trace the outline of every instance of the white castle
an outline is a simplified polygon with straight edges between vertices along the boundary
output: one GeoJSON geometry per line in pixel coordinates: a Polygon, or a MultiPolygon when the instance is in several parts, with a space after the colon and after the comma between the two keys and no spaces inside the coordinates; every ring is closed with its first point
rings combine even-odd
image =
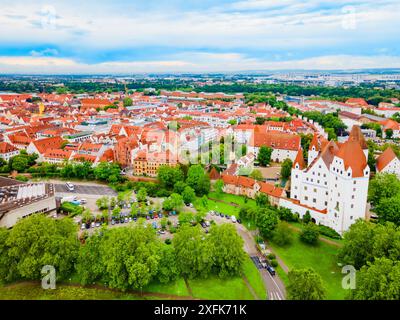
{"type": "Polygon", "coordinates": [[[370,170],[368,163],[368,147],[359,127],[354,125],[347,141],[343,143],[328,140],[315,134],[309,148],[307,166],[305,163],[302,150],[300,149],[293,164],[291,179],[290,199],[280,204],[303,216],[308,210],[314,222],[328,226],[342,234],[359,218],[365,219],[366,215],[367,198],[370,170]]]}

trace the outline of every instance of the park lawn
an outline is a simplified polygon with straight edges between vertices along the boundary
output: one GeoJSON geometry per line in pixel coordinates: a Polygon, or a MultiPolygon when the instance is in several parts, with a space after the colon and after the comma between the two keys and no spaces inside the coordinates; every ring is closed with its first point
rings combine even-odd
{"type": "Polygon", "coordinates": [[[259,271],[254,264],[252,260],[248,257],[247,256],[243,266],[243,274],[247,279],[249,283],[252,287],[256,293],[260,300],[265,300],[268,295],[267,294],[266,288],[263,280],[261,275],[259,271]]]}
{"type": "Polygon", "coordinates": [[[208,199],[207,207],[204,207],[201,202],[201,198],[196,198],[198,199],[194,202],[194,206],[197,211],[203,211],[207,212],[211,210],[221,212],[225,214],[238,216],[239,212],[240,209],[238,207],[234,207],[228,204],[223,203],[208,199]]]}
{"type": "Polygon", "coordinates": [[[254,300],[254,298],[250,291],[246,285],[242,277],[237,277],[225,279],[222,279],[216,276],[213,276],[206,279],[198,279],[188,280],[190,288],[192,289],[193,296],[194,298],[210,300],[254,300]]]}
{"type": "Polygon", "coordinates": [[[56,290],[46,290],[42,289],[40,283],[26,282],[18,283],[8,286],[0,286],[0,300],[149,300],[158,299],[156,296],[140,296],[139,294],[129,293],[105,289],[92,288],[78,287],[58,284],[56,290]]]}
{"type": "Polygon", "coordinates": [[[169,294],[179,296],[189,296],[189,293],[186,286],[185,282],[183,278],[179,278],[179,279],[173,282],[165,283],[165,284],[155,281],[149,284],[147,287],[143,288],[143,292],[160,293],[169,294]]]}
{"type": "Polygon", "coordinates": [[[247,198],[243,196],[236,195],[224,193],[210,192],[208,195],[209,198],[218,199],[227,202],[234,203],[241,206],[243,205],[247,205],[251,207],[256,207],[256,201],[252,199],[247,198]]]}
{"type": "MultiPolygon", "coordinates": [[[[312,246],[305,244],[300,241],[298,233],[294,233],[294,238],[292,244],[288,246],[281,247],[273,243],[269,243],[276,253],[285,263],[290,268],[288,269],[311,267],[320,275],[324,283],[326,290],[326,299],[333,300],[340,300],[344,299],[347,293],[341,286],[342,277],[341,270],[337,265],[337,259],[338,247],[319,241],[318,245],[312,246]]],[[[288,282],[287,277],[283,277],[283,280],[287,286],[288,282]]],[[[279,276],[283,272],[278,272],[279,276]]]]}

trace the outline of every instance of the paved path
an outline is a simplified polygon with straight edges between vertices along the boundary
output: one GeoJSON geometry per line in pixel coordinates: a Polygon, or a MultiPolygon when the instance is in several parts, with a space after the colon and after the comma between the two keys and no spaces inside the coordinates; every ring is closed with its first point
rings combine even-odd
{"type": "MultiPolygon", "coordinates": [[[[258,268],[261,275],[265,284],[267,291],[269,300],[285,300],[286,294],[285,286],[283,282],[278,275],[272,276],[270,274],[266,269],[262,268],[258,268]]],[[[247,229],[241,224],[235,223],[235,226],[239,235],[241,236],[244,241],[244,249],[247,254],[251,257],[262,257],[256,246],[255,238],[253,233],[247,229]]],[[[213,219],[217,224],[226,223],[232,223],[231,220],[228,220],[219,216],[215,216],[208,214],[207,217],[208,220],[213,219]]]]}

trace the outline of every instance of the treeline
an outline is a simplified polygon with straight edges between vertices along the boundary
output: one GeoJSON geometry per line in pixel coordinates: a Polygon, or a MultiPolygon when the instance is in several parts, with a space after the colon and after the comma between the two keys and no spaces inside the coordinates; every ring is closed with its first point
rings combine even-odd
{"type": "Polygon", "coordinates": [[[343,101],[354,97],[366,99],[370,104],[376,105],[380,102],[389,102],[388,98],[400,98],[400,91],[393,89],[377,89],[364,85],[348,87],[335,87],[313,86],[304,86],[288,84],[240,84],[236,83],[231,85],[225,85],[217,84],[200,87],[195,89],[196,91],[213,92],[238,93],[263,93],[284,94],[294,96],[310,96],[314,95],[315,96],[343,101]]]}
{"type": "Polygon", "coordinates": [[[98,180],[108,182],[112,184],[116,184],[124,182],[126,178],[120,175],[121,167],[116,163],[100,162],[97,166],[93,167],[91,163],[85,162],[80,163],[78,162],[66,162],[64,165],[52,164],[44,162],[30,167],[25,170],[33,176],[31,177],[57,177],[71,179],[98,180]]]}
{"type": "Polygon", "coordinates": [[[109,229],[104,228],[87,238],[83,244],[78,241],[76,225],[68,218],[57,220],[40,215],[35,215],[20,221],[10,230],[0,228],[0,282],[5,283],[20,280],[40,280],[44,276],[40,273],[44,265],[55,266],[57,280],[61,281],[76,277],[82,285],[97,283],[101,283],[113,288],[124,290],[129,289],[141,289],[153,281],[167,283],[180,277],[189,278],[199,278],[214,275],[221,277],[237,276],[241,273],[245,256],[243,249],[243,241],[237,233],[233,225],[212,226],[207,236],[200,228],[185,224],[181,226],[170,244],[162,242],[157,238],[155,230],[141,220],[134,226],[109,229]]]}

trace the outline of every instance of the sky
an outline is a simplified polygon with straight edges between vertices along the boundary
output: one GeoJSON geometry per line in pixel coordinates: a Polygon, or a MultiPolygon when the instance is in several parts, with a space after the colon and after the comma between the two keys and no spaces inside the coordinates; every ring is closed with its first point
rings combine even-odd
{"type": "Polygon", "coordinates": [[[50,1],[0,0],[0,73],[49,74],[159,73],[182,72],[226,72],[272,70],[326,70],[380,68],[400,68],[400,0],[307,0],[213,0],[96,0],[56,0],[50,1]]]}

